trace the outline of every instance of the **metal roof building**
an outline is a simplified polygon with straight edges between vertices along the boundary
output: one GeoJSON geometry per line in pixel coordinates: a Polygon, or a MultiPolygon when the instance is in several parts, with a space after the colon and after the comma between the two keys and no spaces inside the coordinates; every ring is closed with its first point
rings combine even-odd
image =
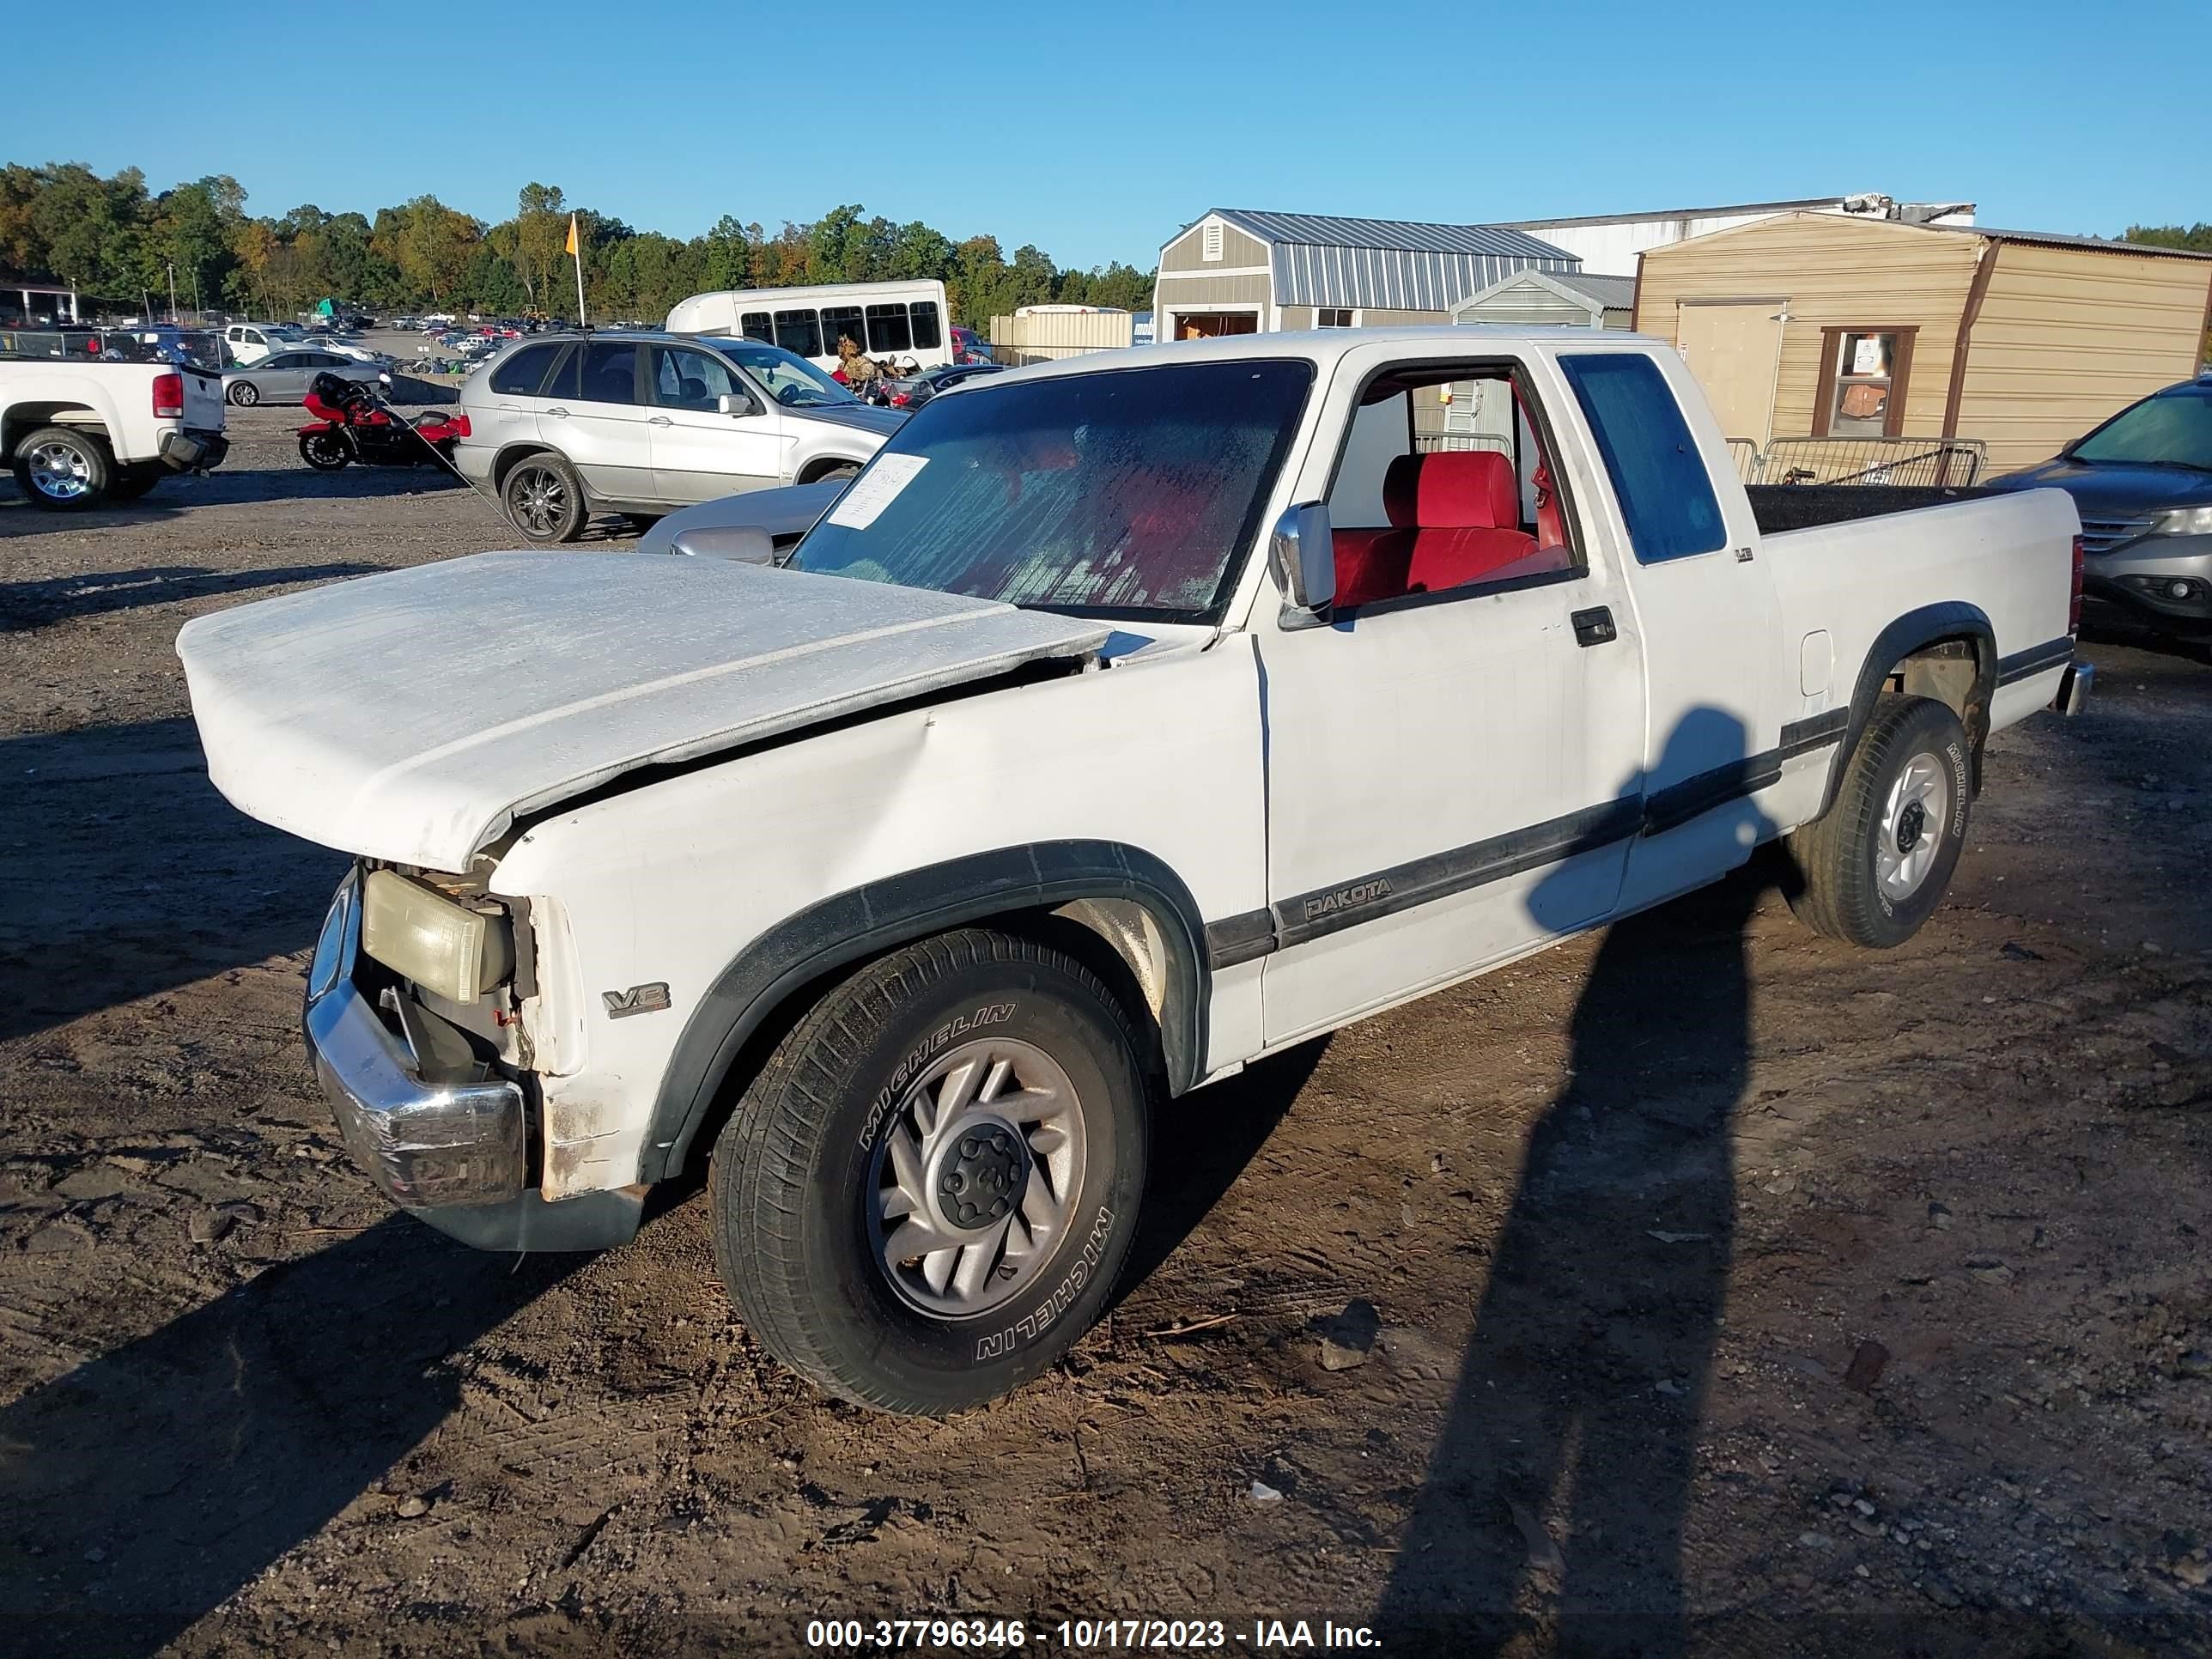
{"type": "Polygon", "coordinates": [[[1497,226],[1435,224],[1216,208],[1180,232],[1162,248],[1155,301],[1162,340],[1323,326],[1446,323],[1455,304],[1528,269],[1569,276],[1579,267],[1576,257],[1522,231],[1497,226]]]}
{"type": "Polygon", "coordinates": [[[1455,304],[1450,312],[1453,323],[1463,325],[1540,325],[1625,329],[1632,327],[1635,283],[1634,277],[1577,272],[1565,276],[1533,269],[1522,270],[1455,304]]]}

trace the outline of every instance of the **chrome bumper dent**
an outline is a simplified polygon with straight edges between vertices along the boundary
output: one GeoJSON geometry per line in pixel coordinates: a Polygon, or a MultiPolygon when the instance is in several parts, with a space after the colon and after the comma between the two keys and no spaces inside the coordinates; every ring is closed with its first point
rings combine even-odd
{"type": "Polygon", "coordinates": [[[304,1019],[310,1056],[348,1149],[364,1170],[397,1203],[414,1210],[502,1203],[523,1194],[528,1180],[522,1088],[512,1080],[435,1081],[422,1077],[415,1057],[391,1031],[354,981],[361,934],[358,873],[341,884],[322,929],[310,971],[304,1019]]]}

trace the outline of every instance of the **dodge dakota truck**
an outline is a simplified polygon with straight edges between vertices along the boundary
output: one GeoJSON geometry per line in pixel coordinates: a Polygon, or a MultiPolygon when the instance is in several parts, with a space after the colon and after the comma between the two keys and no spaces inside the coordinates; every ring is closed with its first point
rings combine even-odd
{"type": "Polygon", "coordinates": [[[228,451],[220,374],[188,363],[53,356],[11,351],[0,341],[0,454],[7,458],[21,489],[33,505],[53,510],[79,509],[106,499],[137,500],[173,471],[205,470],[219,465],[228,451]]]}
{"type": "Polygon", "coordinates": [[[1962,850],[1990,734],[2086,689],[2074,657],[2080,526],[2067,495],[2036,490],[1767,534],[1678,355],[1641,337],[1446,328],[1265,335],[1121,351],[1013,372],[933,400],[780,560],[498,552],[358,579],[192,620],[178,642],[214,782],[244,812],[355,857],[325,921],[305,986],[308,1047],[351,1154],[397,1203],[462,1241],[495,1249],[606,1248],[633,1237],[648,1188],[706,1160],[720,1277],[756,1338],[823,1390],[890,1411],[939,1413],[989,1400],[1049,1366],[1103,1311],[1136,1228],[1152,1113],[1207,1111],[1205,1087],[1255,1060],[1698,887],[1785,838],[1809,926],[1870,949],[1905,941],[1937,905],[1962,850]],[[1480,447],[1432,453],[1419,404],[1473,381],[1505,388],[1513,429],[1480,447]]]}

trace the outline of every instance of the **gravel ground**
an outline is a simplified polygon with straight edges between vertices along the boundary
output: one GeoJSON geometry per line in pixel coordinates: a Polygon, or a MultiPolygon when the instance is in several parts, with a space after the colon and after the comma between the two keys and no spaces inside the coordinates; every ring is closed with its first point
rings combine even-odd
{"type": "Polygon", "coordinates": [[[236,815],[206,784],[171,641],[185,617],[291,587],[509,542],[485,505],[428,472],[309,473],[290,450],[295,410],[240,411],[230,464],[129,507],[58,518],[0,496],[0,1626],[42,1650],[112,1655],[795,1652],[811,1617],[1024,1617],[1058,1650],[1060,1617],[1223,1619],[1230,1651],[1250,1650],[1255,1620],[1375,1626],[1390,1652],[2091,1655],[2212,1653],[2212,948],[2205,804],[2212,796],[2212,667],[2178,650],[2106,640],[2094,719],[2040,719],[1998,738],[1951,903],[1903,951],[1863,956],[1801,930],[1756,874],[1269,1062],[1163,1116],[1155,1193],[1119,1309],[1060,1369],[1012,1401],[943,1423],[889,1420],[822,1401],[757,1351],[714,1283],[702,1198],[669,1193],[636,1244],[596,1259],[487,1257],[394,1216],[349,1165],[303,1066],[295,1020],[307,946],[343,861],[236,815]]]}

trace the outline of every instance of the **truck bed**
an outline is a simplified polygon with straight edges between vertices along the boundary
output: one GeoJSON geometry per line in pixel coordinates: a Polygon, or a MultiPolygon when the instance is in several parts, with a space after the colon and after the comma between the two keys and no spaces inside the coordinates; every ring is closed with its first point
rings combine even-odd
{"type": "Polygon", "coordinates": [[[1747,493],[1759,530],[1767,534],[1887,515],[1981,498],[1998,492],[1978,487],[1941,487],[1911,485],[1747,485],[1747,493]]]}

